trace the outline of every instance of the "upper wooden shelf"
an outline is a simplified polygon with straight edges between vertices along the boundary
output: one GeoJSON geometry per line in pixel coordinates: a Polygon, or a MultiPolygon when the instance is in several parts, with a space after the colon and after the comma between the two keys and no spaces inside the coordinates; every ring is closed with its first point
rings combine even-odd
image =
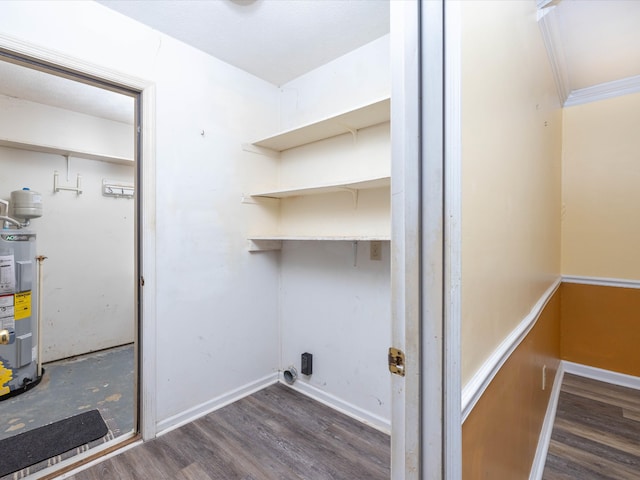
{"type": "Polygon", "coordinates": [[[277,235],[268,235],[250,236],[249,240],[256,242],[267,241],[391,241],[390,235],[339,235],[277,235]]]}
{"type": "Polygon", "coordinates": [[[0,138],[0,146],[30,151],[68,156],[77,158],[81,158],[123,165],[135,165],[134,160],[131,158],[120,157],[116,156],[84,151],[68,149],[54,146],[19,142],[0,138]]]}
{"type": "Polygon", "coordinates": [[[340,182],[330,184],[277,190],[251,194],[252,197],[282,198],[298,196],[309,195],[366,189],[381,188],[390,186],[390,176],[376,178],[356,181],[340,182]]]}
{"type": "Polygon", "coordinates": [[[253,142],[253,145],[280,152],[292,148],[364,128],[379,124],[390,120],[390,98],[388,97],[372,103],[324,119],[253,142]]]}

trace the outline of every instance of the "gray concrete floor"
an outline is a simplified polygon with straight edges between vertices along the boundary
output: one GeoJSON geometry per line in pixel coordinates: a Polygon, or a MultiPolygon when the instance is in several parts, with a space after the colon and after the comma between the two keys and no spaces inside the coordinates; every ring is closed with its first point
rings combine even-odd
{"type": "Polygon", "coordinates": [[[91,409],[98,409],[114,437],[130,432],[134,425],[134,363],[133,344],[80,356],[44,365],[45,373],[39,385],[24,393],[0,402],[0,439],[4,439],[75,415],[91,409]]]}

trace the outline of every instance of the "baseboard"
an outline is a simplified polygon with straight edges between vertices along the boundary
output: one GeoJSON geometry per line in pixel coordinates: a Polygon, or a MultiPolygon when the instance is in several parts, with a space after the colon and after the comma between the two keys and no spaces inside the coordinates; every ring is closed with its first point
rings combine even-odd
{"type": "Polygon", "coordinates": [[[280,378],[281,383],[331,408],[359,421],[387,434],[391,433],[391,424],[390,420],[374,414],[319,389],[307,383],[296,381],[293,385],[289,385],[280,378]]]}
{"type": "Polygon", "coordinates": [[[640,390],[640,377],[620,373],[580,364],[563,360],[562,362],[565,373],[573,374],[611,384],[634,389],[640,390]]]}
{"type": "Polygon", "coordinates": [[[560,362],[554,381],[540,435],[530,474],[529,480],[541,480],[543,475],[547,455],[554,424],[557,407],[564,373],[564,363],[560,362]]]}
{"type": "Polygon", "coordinates": [[[557,406],[563,378],[565,373],[572,374],[616,385],[640,390],[640,377],[637,377],[579,364],[562,360],[560,363],[554,382],[540,436],[530,475],[529,480],[541,480],[543,475],[545,465],[556,413],[557,406]]]}
{"type": "Polygon", "coordinates": [[[490,383],[513,352],[531,330],[548,302],[556,291],[561,283],[561,279],[559,277],[545,292],[536,303],[528,314],[520,323],[503,341],[474,375],[470,381],[465,385],[462,391],[462,422],[464,422],[490,383]]]}
{"type": "Polygon", "coordinates": [[[205,415],[232,403],[244,397],[252,394],[278,381],[278,373],[275,372],[253,382],[247,384],[187,410],[157,423],[157,436],[160,436],[193,421],[205,415]]]}

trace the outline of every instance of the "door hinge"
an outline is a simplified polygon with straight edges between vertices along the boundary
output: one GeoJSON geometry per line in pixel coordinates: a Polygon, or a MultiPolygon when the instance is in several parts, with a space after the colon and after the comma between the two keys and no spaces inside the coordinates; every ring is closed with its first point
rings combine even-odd
{"type": "Polygon", "coordinates": [[[140,282],[139,282],[141,287],[143,287],[145,285],[145,281],[143,276],[140,276],[140,282]]]}
{"type": "Polygon", "coordinates": [[[401,376],[405,376],[405,354],[400,350],[396,348],[390,347],[388,353],[388,361],[389,371],[394,374],[401,376]]]}

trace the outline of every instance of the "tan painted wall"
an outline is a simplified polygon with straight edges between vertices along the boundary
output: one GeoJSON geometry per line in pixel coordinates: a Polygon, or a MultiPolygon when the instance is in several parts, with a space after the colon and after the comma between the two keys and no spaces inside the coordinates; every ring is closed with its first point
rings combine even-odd
{"type": "Polygon", "coordinates": [[[630,375],[640,376],[640,293],[640,289],[562,283],[562,294],[561,354],[563,359],[590,366],[630,375]]]}
{"type": "Polygon", "coordinates": [[[563,147],[563,206],[562,237],[562,274],[627,279],[640,279],[640,223],[638,215],[640,204],[640,93],[566,108],[564,112],[563,147]]]}
{"type": "Polygon", "coordinates": [[[541,35],[536,21],[535,2],[526,1],[462,2],[462,301],[462,380],[464,385],[510,332],[517,326],[560,272],[560,242],[561,112],[541,35]]]}
{"type": "Polygon", "coordinates": [[[535,326],[507,361],[493,380],[463,425],[463,480],[483,479],[490,480],[506,479],[513,480],[528,480],[555,375],[559,364],[560,346],[560,290],[557,290],[541,314],[535,326]],[[547,377],[546,388],[542,391],[542,369],[545,364],[547,377]]]}

